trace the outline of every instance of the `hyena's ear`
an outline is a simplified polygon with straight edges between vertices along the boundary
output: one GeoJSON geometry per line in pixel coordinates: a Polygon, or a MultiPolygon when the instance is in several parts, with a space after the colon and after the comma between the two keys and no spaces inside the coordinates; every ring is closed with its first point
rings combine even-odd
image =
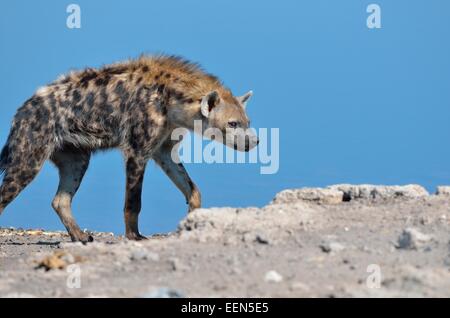
{"type": "Polygon", "coordinates": [[[245,95],[238,97],[237,98],[238,100],[245,109],[247,105],[247,103],[248,101],[253,94],[253,91],[250,90],[250,91],[245,94],[245,95]]]}
{"type": "Polygon", "coordinates": [[[216,91],[212,91],[203,97],[201,103],[201,112],[203,116],[207,118],[208,117],[210,112],[213,108],[219,104],[220,99],[219,95],[216,91]]]}

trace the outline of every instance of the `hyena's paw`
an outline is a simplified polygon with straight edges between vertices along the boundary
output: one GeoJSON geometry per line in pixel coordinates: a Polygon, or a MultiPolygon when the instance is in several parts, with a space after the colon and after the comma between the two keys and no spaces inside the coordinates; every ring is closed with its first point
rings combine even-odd
{"type": "Polygon", "coordinates": [[[132,233],[127,233],[126,236],[127,239],[132,240],[138,241],[143,240],[147,240],[148,238],[144,236],[139,233],[138,233],[130,232],[132,233]]]}
{"type": "Polygon", "coordinates": [[[90,234],[86,233],[81,233],[79,234],[71,237],[73,242],[80,242],[84,244],[86,244],[94,241],[94,239],[90,234]]]}

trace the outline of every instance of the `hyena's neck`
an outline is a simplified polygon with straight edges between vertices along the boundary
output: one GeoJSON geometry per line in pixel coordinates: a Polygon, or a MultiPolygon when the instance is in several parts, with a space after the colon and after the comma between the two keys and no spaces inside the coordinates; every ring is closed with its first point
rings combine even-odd
{"type": "Polygon", "coordinates": [[[135,73],[138,78],[142,77],[146,86],[151,87],[157,87],[157,91],[162,95],[167,105],[167,116],[173,127],[184,127],[193,130],[195,120],[202,120],[200,109],[200,103],[202,98],[212,91],[217,91],[223,99],[233,100],[233,97],[229,89],[223,86],[219,79],[212,75],[205,73],[197,64],[191,63],[178,57],[166,56],[161,56],[157,57],[142,57],[135,61],[130,62],[130,67],[133,68],[135,73]]]}

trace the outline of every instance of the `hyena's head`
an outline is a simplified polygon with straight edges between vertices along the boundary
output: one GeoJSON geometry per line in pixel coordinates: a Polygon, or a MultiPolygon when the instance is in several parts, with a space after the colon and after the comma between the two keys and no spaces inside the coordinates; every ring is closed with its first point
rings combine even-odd
{"type": "Polygon", "coordinates": [[[254,129],[250,129],[250,121],[246,113],[246,106],[249,99],[252,95],[252,90],[240,97],[234,97],[226,96],[226,98],[221,97],[217,91],[213,91],[202,97],[200,108],[203,119],[203,135],[209,137],[221,142],[227,146],[240,151],[248,151],[254,148],[259,142],[254,129]],[[218,140],[218,135],[222,136],[222,140],[218,140]],[[215,133],[218,129],[221,133],[215,133]]]}

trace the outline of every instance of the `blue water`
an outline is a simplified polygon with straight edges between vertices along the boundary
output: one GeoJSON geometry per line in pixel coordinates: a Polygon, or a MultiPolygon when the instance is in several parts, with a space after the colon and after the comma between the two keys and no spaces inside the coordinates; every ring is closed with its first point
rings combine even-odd
{"type": "MultiPolygon", "coordinates": [[[[255,127],[280,128],[280,170],[274,175],[260,175],[259,165],[187,164],[190,174],[202,190],[204,206],[261,206],[271,200],[275,193],[285,188],[343,183],[421,184],[433,192],[437,184],[450,184],[450,40],[450,2],[445,0],[421,1],[376,1],[382,8],[382,29],[371,30],[366,27],[366,8],[370,1],[353,0],[263,1],[75,1],[81,8],[81,29],[67,29],[66,24],[68,1],[5,1],[0,8],[0,144],[5,142],[15,110],[38,88],[70,69],[95,66],[137,56],[143,52],[165,52],[182,55],[199,62],[209,71],[221,77],[237,95],[252,89],[255,93],[247,109],[255,127]]],[[[123,233],[124,165],[120,154],[113,151],[96,155],[74,202],[75,215],[82,228],[123,233]]],[[[47,164],[37,178],[6,210],[0,218],[0,225],[31,228],[63,229],[50,204],[56,190],[58,177],[55,168],[47,164]]],[[[185,199],[156,166],[151,163],[145,177],[141,229],[146,234],[173,230],[186,212],[185,199]]]]}

